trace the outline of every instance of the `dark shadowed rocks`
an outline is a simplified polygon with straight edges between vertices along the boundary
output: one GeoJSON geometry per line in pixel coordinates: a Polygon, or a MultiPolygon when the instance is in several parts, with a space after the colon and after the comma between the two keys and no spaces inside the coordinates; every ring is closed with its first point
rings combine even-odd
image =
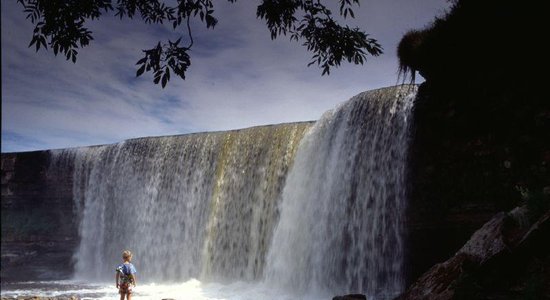
{"type": "Polygon", "coordinates": [[[540,63],[548,56],[536,43],[519,47],[530,54],[517,58],[517,49],[509,44],[511,35],[523,40],[530,36],[543,36],[543,24],[547,14],[541,4],[491,0],[482,1],[459,0],[452,2],[452,9],[445,15],[437,18],[425,28],[411,31],[404,36],[398,50],[402,71],[411,73],[417,71],[427,80],[420,86],[414,109],[414,123],[409,148],[407,234],[406,270],[408,284],[435,264],[447,259],[459,250],[477,229],[487,222],[498,212],[510,210],[526,203],[521,201],[523,190],[533,195],[542,195],[545,187],[550,186],[550,104],[545,87],[546,77],[539,75],[540,63]]]}
{"type": "Polygon", "coordinates": [[[500,212],[473,234],[471,238],[453,257],[442,263],[435,265],[410,286],[405,293],[398,298],[399,300],[420,299],[503,299],[542,299],[550,296],[550,288],[542,286],[529,286],[531,279],[535,277],[545,283],[550,273],[549,255],[550,251],[550,211],[547,211],[534,222],[529,222],[529,210],[525,207],[519,207],[508,213],[500,212]]]}
{"type": "Polygon", "coordinates": [[[21,280],[34,280],[63,279],[68,278],[72,273],[72,257],[78,241],[77,225],[72,198],[72,170],[70,165],[63,168],[50,168],[51,156],[49,151],[38,151],[18,153],[1,153],[1,258],[2,266],[0,277],[2,281],[21,280]]]}

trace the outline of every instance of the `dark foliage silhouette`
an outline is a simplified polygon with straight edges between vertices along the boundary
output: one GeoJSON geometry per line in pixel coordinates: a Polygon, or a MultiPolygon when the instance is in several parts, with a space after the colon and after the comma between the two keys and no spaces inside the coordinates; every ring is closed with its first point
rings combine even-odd
{"type": "MultiPolygon", "coordinates": [[[[99,19],[103,15],[113,12],[119,18],[139,18],[147,24],[158,23],[170,23],[175,31],[183,31],[188,40],[187,45],[182,45],[182,36],[175,41],[159,42],[154,48],[143,50],[145,56],[137,62],[138,68],[135,76],[140,76],[145,72],[152,72],[155,84],[160,84],[164,89],[172,73],[183,79],[191,61],[189,51],[193,45],[193,38],[190,22],[190,18],[200,18],[207,28],[214,28],[218,21],[215,15],[215,5],[213,0],[180,0],[176,1],[142,0],[71,0],[18,0],[22,5],[29,19],[35,26],[29,47],[35,46],[37,51],[42,48],[52,48],[55,55],[61,53],[69,60],[76,61],[79,49],[89,45],[93,38],[92,33],[86,26],[86,21],[99,19]]],[[[289,35],[291,40],[301,41],[308,51],[314,53],[308,66],[316,64],[322,69],[322,75],[329,74],[331,68],[339,66],[343,61],[362,65],[369,55],[377,56],[382,53],[382,47],[377,41],[358,28],[341,25],[334,18],[331,10],[320,1],[302,0],[262,0],[257,7],[257,17],[265,21],[273,40],[279,36],[289,35]]],[[[359,5],[359,0],[339,0],[339,14],[345,18],[354,18],[353,5],[359,5]]],[[[237,0],[227,0],[233,4],[237,0]]]]}

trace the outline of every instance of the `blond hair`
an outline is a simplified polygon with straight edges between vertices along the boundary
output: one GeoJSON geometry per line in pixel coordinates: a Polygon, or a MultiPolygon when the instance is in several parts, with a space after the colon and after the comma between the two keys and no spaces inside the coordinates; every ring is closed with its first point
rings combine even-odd
{"type": "Polygon", "coordinates": [[[126,251],[123,251],[122,256],[122,258],[126,260],[132,258],[132,252],[128,250],[124,250],[126,251]]]}

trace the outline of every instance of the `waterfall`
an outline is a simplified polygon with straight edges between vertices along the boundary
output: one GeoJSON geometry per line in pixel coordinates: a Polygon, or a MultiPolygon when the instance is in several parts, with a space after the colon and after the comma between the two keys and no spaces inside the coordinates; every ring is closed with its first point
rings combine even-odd
{"type": "Polygon", "coordinates": [[[405,205],[405,173],[409,117],[416,88],[407,86],[364,92],[334,110],[327,112],[303,138],[283,192],[280,218],[269,253],[265,280],[271,284],[298,291],[319,290],[338,291],[342,293],[360,292],[376,299],[390,297],[402,291],[404,285],[402,274],[403,255],[402,224],[405,205]]]}
{"type": "Polygon", "coordinates": [[[416,88],[411,86],[400,86],[362,93],[326,114],[314,124],[308,122],[257,127],[242,130],[127,140],[118,144],[51,151],[56,165],[70,165],[73,172],[73,197],[79,222],[80,244],[75,254],[75,278],[109,281],[124,249],[133,250],[140,277],[149,282],[179,282],[192,278],[214,282],[257,281],[288,291],[305,292],[313,289],[335,294],[362,292],[379,299],[391,296],[403,290],[402,266],[403,260],[402,222],[405,205],[405,175],[409,117],[416,88]]]}
{"type": "Polygon", "coordinates": [[[112,145],[54,151],[57,160],[72,160],[74,165],[73,193],[80,220],[80,245],[75,255],[75,278],[103,280],[114,271],[113,266],[121,261],[121,251],[131,249],[135,254],[135,261],[140,270],[140,276],[148,281],[172,282],[195,278],[207,280],[256,279],[263,271],[268,245],[272,235],[277,205],[288,169],[303,133],[310,127],[310,122],[251,128],[237,131],[196,134],[168,137],[135,139],[112,145]]]}

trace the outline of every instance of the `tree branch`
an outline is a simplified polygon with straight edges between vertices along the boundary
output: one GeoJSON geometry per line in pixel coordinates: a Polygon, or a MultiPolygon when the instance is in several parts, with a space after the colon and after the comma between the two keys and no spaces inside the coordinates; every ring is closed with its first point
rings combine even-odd
{"type": "Polygon", "coordinates": [[[186,21],[187,25],[188,34],[190,39],[190,44],[184,49],[188,50],[192,47],[194,42],[191,30],[190,21],[190,17],[188,16],[186,21]]]}

